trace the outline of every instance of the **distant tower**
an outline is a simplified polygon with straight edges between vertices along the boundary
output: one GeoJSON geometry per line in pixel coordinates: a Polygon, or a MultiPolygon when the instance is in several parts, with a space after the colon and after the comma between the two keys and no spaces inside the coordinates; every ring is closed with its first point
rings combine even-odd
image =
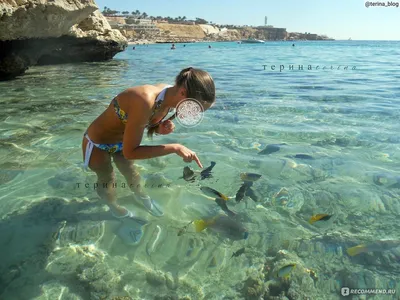
{"type": "Polygon", "coordinates": [[[267,16],[265,16],[265,26],[267,26],[267,16]]]}

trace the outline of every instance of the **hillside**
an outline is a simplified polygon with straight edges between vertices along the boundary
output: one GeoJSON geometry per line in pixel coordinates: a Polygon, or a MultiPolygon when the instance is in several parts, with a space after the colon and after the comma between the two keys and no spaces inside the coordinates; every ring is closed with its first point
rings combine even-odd
{"type": "Polygon", "coordinates": [[[120,30],[122,34],[132,42],[141,43],[150,43],[154,42],[159,43],[192,42],[204,40],[213,41],[236,41],[251,38],[260,39],[268,41],[291,40],[326,40],[327,37],[309,33],[288,33],[285,28],[276,28],[271,26],[249,27],[236,27],[233,29],[221,28],[207,24],[173,24],[161,22],[151,22],[150,20],[140,25],[140,20],[134,25],[126,24],[124,18],[118,17],[106,17],[114,28],[120,30]]]}
{"type": "Polygon", "coordinates": [[[189,40],[194,39],[196,40],[203,39],[207,36],[206,35],[204,31],[201,26],[202,25],[189,25],[173,24],[169,24],[161,23],[156,25],[162,32],[162,34],[166,39],[167,37],[172,38],[187,39],[189,40]]]}

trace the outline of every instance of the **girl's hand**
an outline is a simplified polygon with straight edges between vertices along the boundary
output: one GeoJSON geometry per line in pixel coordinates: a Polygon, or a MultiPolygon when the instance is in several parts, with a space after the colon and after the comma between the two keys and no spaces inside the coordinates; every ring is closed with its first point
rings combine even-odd
{"type": "Polygon", "coordinates": [[[172,133],[174,131],[175,127],[174,123],[170,120],[165,120],[167,121],[163,121],[158,127],[156,131],[156,133],[164,135],[172,133]]]}
{"type": "Polygon", "coordinates": [[[177,143],[175,153],[181,157],[182,157],[184,161],[188,163],[193,161],[193,160],[197,163],[200,168],[204,168],[203,167],[199,159],[196,154],[196,153],[184,146],[177,143]]]}

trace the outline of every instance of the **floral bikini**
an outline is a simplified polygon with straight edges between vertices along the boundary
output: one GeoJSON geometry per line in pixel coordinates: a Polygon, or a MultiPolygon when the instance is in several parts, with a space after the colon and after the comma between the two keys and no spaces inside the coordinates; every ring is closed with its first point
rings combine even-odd
{"type": "MultiPolygon", "coordinates": [[[[93,142],[89,137],[86,130],[84,135],[88,141],[86,149],[85,158],[84,168],[87,170],[89,163],[92,150],[94,146],[111,154],[117,152],[122,151],[123,147],[123,143],[122,142],[111,144],[98,144],[93,142]]],[[[126,124],[128,120],[128,115],[125,111],[121,109],[116,98],[115,97],[112,101],[116,114],[123,124],[126,124]]],[[[164,99],[165,94],[168,87],[172,87],[172,85],[168,85],[163,89],[157,97],[155,102],[155,106],[153,110],[152,116],[149,118],[151,119],[160,107],[164,99]]],[[[150,128],[158,126],[164,119],[152,125],[148,124],[145,128],[150,128]]],[[[169,113],[172,110],[170,109],[169,113]]]]}

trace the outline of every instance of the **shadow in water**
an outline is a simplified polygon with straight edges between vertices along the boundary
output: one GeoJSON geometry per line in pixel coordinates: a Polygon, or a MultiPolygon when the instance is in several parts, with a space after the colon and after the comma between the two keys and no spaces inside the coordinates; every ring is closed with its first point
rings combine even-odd
{"type": "Polygon", "coordinates": [[[55,248],[61,227],[66,221],[69,225],[89,221],[115,220],[108,212],[102,211],[102,206],[96,201],[69,201],[59,198],[46,198],[45,200],[35,203],[30,206],[4,216],[0,222],[0,242],[2,246],[0,250],[1,259],[0,266],[0,299],[33,299],[44,293],[39,285],[51,281],[57,281],[62,285],[68,287],[69,291],[85,299],[90,299],[90,292],[88,286],[78,280],[77,274],[52,274],[46,271],[49,256],[55,248]]]}

